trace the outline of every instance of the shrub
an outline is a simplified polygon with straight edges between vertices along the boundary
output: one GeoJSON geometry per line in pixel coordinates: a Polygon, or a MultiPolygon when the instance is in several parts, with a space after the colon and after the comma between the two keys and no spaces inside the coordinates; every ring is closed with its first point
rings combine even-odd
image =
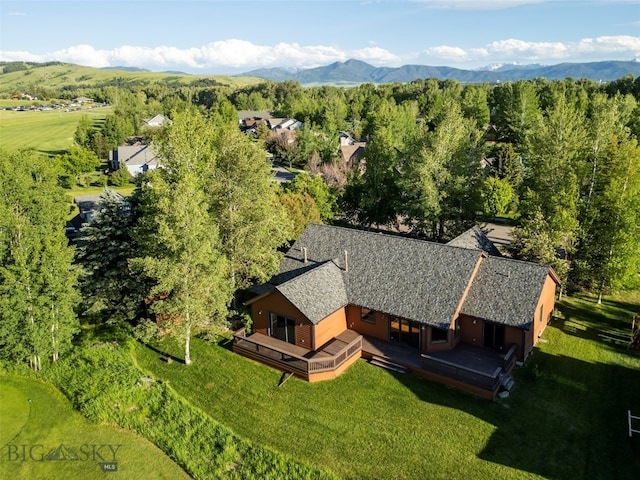
{"type": "Polygon", "coordinates": [[[126,185],[131,182],[133,178],[126,168],[120,168],[111,174],[109,182],[112,186],[119,186],[121,187],[126,185]]]}

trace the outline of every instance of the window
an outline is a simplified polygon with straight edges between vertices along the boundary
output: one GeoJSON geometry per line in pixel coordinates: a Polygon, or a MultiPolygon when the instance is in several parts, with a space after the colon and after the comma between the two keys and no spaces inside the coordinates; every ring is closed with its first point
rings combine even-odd
{"type": "Polygon", "coordinates": [[[542,323],[543,321],[543,315],[544,305],[541,305],[539,315],[539,322],[542,323]]]}
{"type": "Polygon", "coordinates": [[[448,341],[448,329],[441,329],[433,327],[431,329],[431,343],[444,343],[448,341]]]}
{"type": "Polygon", "coordinates": [[[376,323],[376,312],[373,310],[369,309],[365,307],[361,307],[361,319],[362,321],[367,323],[374,324],[376,323]]]}
{"type": "Polygon", "coordinates": [[[291,318],[275,313],[270,313],[269,320],[270,318],[269,335],[289,343],[295,344],[295,320],[291,318]]]}
{"type": "Polygon", "coordinates": [[[412,321],[393,316],[389,316],[389,337],[390,341],[401,343],[414,348],[420,348],[421,325],[417,322],[412,321]]]}

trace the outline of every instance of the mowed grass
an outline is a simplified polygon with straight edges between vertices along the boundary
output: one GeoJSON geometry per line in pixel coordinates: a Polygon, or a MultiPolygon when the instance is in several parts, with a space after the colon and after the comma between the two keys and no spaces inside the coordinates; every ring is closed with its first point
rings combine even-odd
{"type": "Polygon", "coordinates": [[[51,386],[32,379],[4,374],[0,379],[0,478],[7,479],[104,479],[106,475],[115,479],[153,478],[158,479],[189,479],[188,475],[158,448],[147,440],[134,434],[111,427],[92,424],[74,410],[68,400],[57,390],[51,386]],[[62,446],[62,451],[69,455],[77,454],[77,459],[39,460],[53,450],[62,446]],[[103,473],[100,462],[110,462],[117,461],[117,472],[103,473]]]}
{"type": "Polygon", "coordinates": [[[0,148],[9,151],[13,151],[21,149],[31,149],[47,155],[53,155],[61,153],[69,148],[73,143],[73,136],[79,122],[83,115],[87,115],[98,125],[111,110],[110,106],[97,108],[66,112],[62,110],[34,111],[14,111],[0,110],[0,148]]]}
{"type": "Polygon", "coordinates": [[[423,479],[427,478],[506,479],[537,478],[566,479],[632,479],[640,469],[640,438],[628,439],[626,409],[640,413],[640,357],[626,350],[632,312],[640,310],[640,293],[620,299],[609,299],[600,307],[590,298],[566,299],[562,304],[563,317],[555,320],[543,334],[543,343],[516,373],[516,386],[506,400],[486,401],[409,374],[394,374],[360,360],[336,380],[310,384],[293,377],[278,388],[282,373],[231,353],[228,345],[213,345],[200,340],[193,341],[193,366],[164,362],[164,352],[180,358],[181,348],[166,341],[156,350],[139,346],[135,352],[139,365],[158,378],[167,380],[178,393],[242,436],[302,460],[318,464],[351,479],[423,479]]]}

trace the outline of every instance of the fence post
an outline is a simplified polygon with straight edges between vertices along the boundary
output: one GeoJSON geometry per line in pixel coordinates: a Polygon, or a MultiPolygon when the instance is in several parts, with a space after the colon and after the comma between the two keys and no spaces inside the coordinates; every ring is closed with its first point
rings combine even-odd
{"type": "Polygon", "coordinates": [[[640,416],[634,416],[632,415],[630,410],[628,410],[628,423],[629,437],[632,437],[633,432],[634,433],[640,433],[640,430],[634,430],[632,427],[632,419],[635,420],[640,420],[640,416]]]}

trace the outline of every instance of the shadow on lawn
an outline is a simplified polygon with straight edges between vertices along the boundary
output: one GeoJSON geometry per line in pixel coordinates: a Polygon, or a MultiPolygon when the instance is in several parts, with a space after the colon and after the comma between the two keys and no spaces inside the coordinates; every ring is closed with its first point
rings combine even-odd
{"type": "Polygon", "coordinates": [[[627,409],[640,415],[640,370],[632,369],[610,364],[586,362],[562,355],[552,355],[537,350],[524,366],[516,372],[516,386],[507,399],[487,402],[410,375],[395,375],[423,400],[461,410],[494,425],[496,429],[478,455],[480,459],[556,480],[592,478],[621,479],[634,478],[640,470],[640,433],[634,438],[628,438],[627,409]]]}
{"type": "Polygon", "coordinates": [[[159,360],[167,364],[169,360],[184,364],[184,359],[167,353],[151,343],[141,343],[143,346],[159,354],[159,360]]]}
{"type": "Polygon", "coordinates": [[[598,342],[610,349],[624,353],[630,345],[632,329],[631,328],[634,315],[629,313],[639,309],[638,305],[629,303],[607,300],[601,305],[583,301],[577,304],[573,303],[564,303],[558,306],[561,316],[553,319],[553,325],[562,330],[565,334],[598,342]]]}
{"type": "Polygon", "coordinates": [[[480,458],[544,476],[551,479],[588,478],[626,479],[635,477],[640,468],[640,438],[628,438],[627,410],[640,411],[640,371],[612,364],[586,362],[562,355],[552,355],[538,351],[529,360],[530,364],[520,371],[516,379],[519,385],[509,399],[499,403],[505,411],[495,422],[497,429],[480,453],[480,458]]]}

